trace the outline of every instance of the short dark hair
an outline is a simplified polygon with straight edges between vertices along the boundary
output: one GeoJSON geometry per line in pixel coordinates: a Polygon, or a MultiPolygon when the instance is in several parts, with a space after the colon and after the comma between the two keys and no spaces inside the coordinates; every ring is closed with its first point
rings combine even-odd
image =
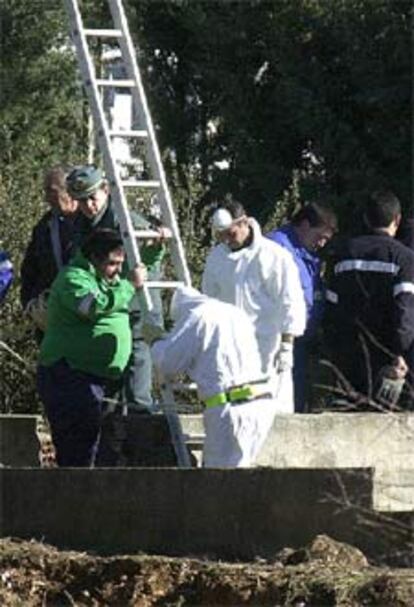
{"type": "Polygon", "coordinates": [[[371,193],[365,205],[365,218],[371,228],[379,228],[388,227],[401,213],[401,205],[399,200],[391,190],[382,190],[371,193]]]}
{"type": "Polygon", "coordinates": [[[326,226],[336,232],[337,226],[337,218],[335,213],[332,208],[327,205],[316,202],[309,202],[299,209],[292,217],[292,222],[294,225],[298,225],[306,219],[311,227],[319,227],[326,226]]]}
{"type": "Polygon", "coordinates": [[[98,228],[92,232],[92,233],[85,241],[81,247],[81,250],[84,256],[89,260],[104,261],[112,251],[123,248],[123,244],[122,239],[118,231],[107,228],[98,228]]]}
{"type": "Polygon", "coordinates": [[[43,177],[43,185],[45,189],[49,187],[52,182],[56,184],[62,191],[66,191],[66,176],[71,172],[71,167],[67,165],[55,165],[45,170],[43,177]]]}
{"type": "Polygon", "coordinates": [[[246,215],[246,211],[243,205],[232,197],[229,193],[225,198],[224,203],[219,205],[219,208],[227,210],[230,214],[234,220],[238,219],[246,215]]]}

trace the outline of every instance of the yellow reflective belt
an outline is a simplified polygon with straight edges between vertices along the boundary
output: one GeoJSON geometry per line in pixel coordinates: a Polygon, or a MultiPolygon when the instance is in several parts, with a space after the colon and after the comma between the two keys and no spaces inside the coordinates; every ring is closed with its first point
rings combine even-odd
{"type": "Polygon", "coordinates": [[[253,387],[249,385],[242,386],[231,389],[227,392],[222,392],[212,396],[208,398],[204,401],[207,408],[214,407],[225,404],[228,402],[234,402],[252,399],[258,391],[253,387]]]}
{"type": "Polygon", "coordinates": [[[247,400],[253,397],[253,391],[250,385],[243,386],[231,389],[228,394],[230,402],[242,400],[247,400]]]}
{"type": "Polygon", "coordinates": [[[206,399],[205,400],[204,402],[207,408],[214,407],[226,404],[227,400],[227,395],[225,392],[221,392],[206,399]]]}

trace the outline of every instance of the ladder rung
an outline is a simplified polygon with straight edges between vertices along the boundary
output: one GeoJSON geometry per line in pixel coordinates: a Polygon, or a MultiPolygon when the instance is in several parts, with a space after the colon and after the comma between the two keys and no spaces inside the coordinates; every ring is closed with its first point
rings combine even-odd
{"type": "Polygon", "coordinates": [[[121,30],[113,29],[84,29],[84,34],[87,36],[103,37],[120,38],[124,35],[123,34],[121,30]]]}
{"type": "Polygon", "coordinates": [[[169,288],[173,289],[183,285],[185,283],[178,281],[148,281],[144,284],[149,288],[169,288]]]}
{"type": "Polygon", "coordinates": [[[137,85],[134,80],[124,79],[96,79],[96,85],[104,87],[123,88],[133,88],[137,85]]]}
{"type": "MultiPolygon", "coordinates": [[[[156,238],[157,239],[161,238],[160,232],[156,230],[152,230],[148,229],[149,230],[136,230],[134,233],[137,238],[150,239],[156,238]]],[[[163,241],[164,240],[173,238],[173,237],[172,233],[170,233],[162,236],[163,241]]]]}
{"type": "Polygon", "coordinates": [[[127,181],[122,181],[122,185],[125,187],[133,187],[142,188],[155,189],[160,187],[160,182],[155,180],[125,180],[127,181]]]}
{"type": "Polygon", "coordinates": [[[184,435],[184,440],[187,446],[191,445],[195,447],[198,446],[202,446],[205,440],[205,434],[196,434],[192,435],[184,435]]]}
{"type": "Polygon", "coordinates": [[[111,137],[119,137],[140,138],[147,138],[149,133],[145,130],[112,130],[108,132],[111,137]]]}
{"type": "Polygon", "coordinates": [[[196,383],[184,383],[180,382],[182,383],[171,383],[169,384],[172,390],[178,391],[187,390],[192,391],[196,391],[198,390],[197,385],[196,383]]]}

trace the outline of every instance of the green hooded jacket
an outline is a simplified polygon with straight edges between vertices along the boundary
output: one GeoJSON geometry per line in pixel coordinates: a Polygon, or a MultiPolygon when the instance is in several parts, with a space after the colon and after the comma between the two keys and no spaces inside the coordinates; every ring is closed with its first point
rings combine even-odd
{"type": "Polygon", "coordinates": [[[98,275],[94,267],[79,251],[68,266],[60,272],[52,285],[48,303],[47,329],[41,346],[39,363],[48,367],[61,359],[65,359],[71,368],[113,380],[120,377],[128,362],[131,351],[131,334],[128,310],[130,302],[136,292],[129,280],[118,278],[113,284],[98,275]]]}

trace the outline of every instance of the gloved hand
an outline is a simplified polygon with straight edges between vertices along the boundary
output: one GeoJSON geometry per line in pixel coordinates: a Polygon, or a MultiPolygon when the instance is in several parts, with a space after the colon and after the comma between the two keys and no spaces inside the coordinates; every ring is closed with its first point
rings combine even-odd
{"type": "Polygon", "coordinates": [[[276,373],[282,373],[290,370],[293,366],[293,343],[287,342],[282,341],[279,349],[275,357],[275,361],[274,361],[276,373]]]}
{"type": "Polygon", "coordinates": [[[141,331],[142,337],[146,343],[150,346],[158,339],[162,339],[165,335],[165,331],[159,326],[154,324],[148,323],[144,323],[141,331]]]}
{"type": "Polygon", "coordinates": [[[403,378],[397,379],[393,379],[384,375],[375,394],[375,400],[381,405],[393,407],[396,407],[403,389],[405,381],[403,378]]]}
{"type": "Polygon", "coordinates": [[[397,357],[392,364],[384,366],[379,372],[376,381],[376,387],[374,399],[381,405],[389,406],[393,407],[397,406],[405,381],[405,377],[408,371],[408,366],[403,358],[404,357],[397,357]]]}
{"type": "Polygon", "coordinates": [[[49,290],[45,290],[36,297],[30,300],[26,307],[25,312],[32,320],[37,328],[44,332],[46,330],[47,320],[47,299],[49,294],[49,290]]]}

